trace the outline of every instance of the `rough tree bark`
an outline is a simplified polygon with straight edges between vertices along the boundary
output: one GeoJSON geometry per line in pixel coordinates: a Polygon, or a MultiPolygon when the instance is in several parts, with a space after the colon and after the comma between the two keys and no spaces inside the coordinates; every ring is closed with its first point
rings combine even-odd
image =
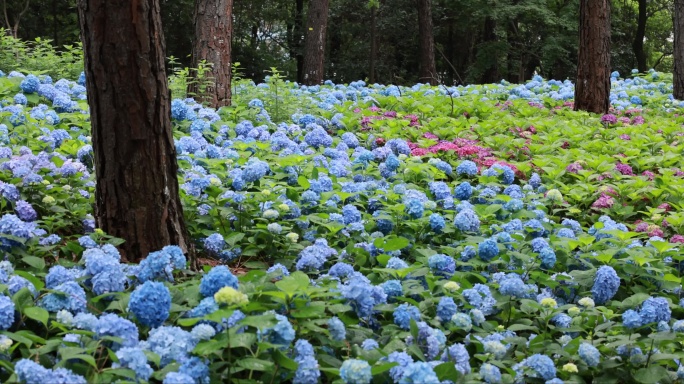
{"type": "Polygon", "coordinates": [[[202,92],[200,92],[200,84],[196,81],[188,85],[188,93],[197,95],[198,101],[204,102],[215,109],[231,105],[231,51],[232,29],[232,16],[233,0],[195,0],[194,20],[195,30],[192,57],[192,68],[197,68],[203,60],[212,67],[207,76],[211,77],[210,85],[202,92]]]}
{"type": "Polygon", "coordinates": [[[674,87],[673,94],[676,99],[680,100],[684,100],[684,0],[675,0],[674,15],[674,70],[673,83],[674,87]]]}
{"type": "Polygon", "coordinates": [[[303,69],[303,83],[307,85],[314,85],[323,83],[326,34],[329,5],[329,0],[311,0],[309,6],[308,10],[303,69]]]}
{"type": "Polygon", "coordinates": [[[438,85],[436,69],[432,14],[431,9],[431,0],[417,0],[417,4],[419,31],[420,62],[419,67],[419,81],[424,82],[428,82],[432,85],[438,85]]]}
{"type": "Polygon", "coordinates": [[[377,32],[376,23],[377,11],[377,7],[371,6],[371,15],[370,38],[370,55],[369,62],[370,66],[369,71],[369,83],[373,84],[376,83],[376,66],[377,54],[378,50],[377,47],[377,32]]]}
{"type": "MultiPolygon", "coordinates": [[[[486,69],[483,74],[482,83],[495,83],[500,80],[499,75],[498,68],[498,64],[496,55],[491,56],[491,61],[486,69]]],[[[496,21],[490,17],[486,17],[484,24],[484,41],[492,43],[497,41],[496,30],[496,21]]]]}
{"type": "Polygon", "coordinates": [[[644,50],[644,42],[647,20],[647,0],[638,0],[638,13],[637,28],[634,40],[632,46],[637,62],[637,67],[640,73],[644,73],[648,70],[646,54],[644,50]]]}
{"type": "Polygon", "coordinates": [[[97,225],[107,233],[126,240],[121,249],[125,261],[137,261],[167,245],[177,245],[193,259],[193,250],[184,224],[177,177],[177,163],[170,119],[170,98],[164,64],[165,57],[159,5],[159,0],[79,0],[79,14],[85,61],[86,85],[89,103],[96,178],[95,213],[97,225]]]}
{"type": "Polygon", "coordinates": [[[607,113],[609,109],[610,81],[610,39],[611,35],[610,26],[610,0],[580,0],[580,10],[579,41],[577,75],[577,79],[575,87],[575,100],[574,109],[598,113],[607,113]]]}

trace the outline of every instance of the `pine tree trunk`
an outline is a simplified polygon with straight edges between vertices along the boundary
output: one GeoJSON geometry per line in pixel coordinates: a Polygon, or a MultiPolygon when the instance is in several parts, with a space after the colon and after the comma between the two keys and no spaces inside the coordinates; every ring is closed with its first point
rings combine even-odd
{"type": "Polygon", "coordinates": [[[438,85],[436,69],[432,14],[431,9],[431,0],[417,0],[418,19],[419,29],[420,62],[419,69],[419,81],[433,85],[438,85]]]}
{"type": "Polygon", "coordinates": [[[192,258],[192,247],[184,224],[177,177],[177,163],[170,119],[170,100],[164,63],[165,57],[159,5],[159,0],[79,0],[79,11],[85,61],[85,69],[92,133],[96,177],[95,214],[97,225],[107,233],[126,240],[121,249],[124,260],[134,262],[167,245],[178,245],[192,258]]]}
{"type": "Polygon", "coordinates": [[[294,33],[296,40],[296,52],[295,56],[297,68],[297,82],[301,84],[304,78],[304,56],[303,51],[304,33],[303,29],[304,5],[304,0],[295,0],[295,16],[294,33]]]}
{"type": "Polygon", "coordinates": [[[206,74],[206,89],[200,89],[200,82],[205,80],[200,79],[188,85],[188,94],[195,94],[198,100],[205,103],[214,108],[231,105],[231,50],[232,28],[232,16],[233,0],[195,0],[195,6],[194,17],[195,31],[192,56],[192,68],[198,68],[199,64],[204,61],[211,66],[211,70],[206,74]]]}
{"type": "MultiPolygon", "coordinates": [[[[496,55],[490,59],[491,60],[483,74],[483,83],[495,83],[499,81],[498,63],[496,55]]],[[[496,21],[488,16],[485,20],[484,29],[484,41],[493,43],[497,40],[496,31],[496,21]]]]}
{"type": "Polygon", "coordinates": [[[375,74],[376,70],[377,50],[377,34],[376,25],[377,9],[374,5],[371,9],[371,15],[370,38],[370,54],[369,83],[373,84],[376,83],[376,79],[375,74]]]}
{"type": "Polygon", "coordinates": [[[647,20],[647,0],[638,0],[638,18],[636,34],[632,46],[637,62],[637,67],[640,73],[644,73],[648,70],[646,54],[644,50],[644,42],[647,20]]]}
{"type": "Polygon", "coordinates": [[[326,34],[329,5],[329,0],[311,0],[309,5],[307,21],[307,27],[305,45],[303,69],[303,83],[307,85],[313,85],[322,84],[324,77],[324,65],[326,38],[326,34]]]}
{"type": "Polygon", "coordinates": [[[673,84],[674,88],[673,93],[674,97],[678,100],[684,100],[684,0],[675,0],[674,15],[674,69],[673,84]]]}
{"type": "Polygon", "coordinates": [[[574,109],[598,113],[607,113],[609,109],[610,81],[610,0],[580,0],[580,23],[579,30],[580,34],[578,54],[577,80],[575,87],[575,100],[574,109]]]}

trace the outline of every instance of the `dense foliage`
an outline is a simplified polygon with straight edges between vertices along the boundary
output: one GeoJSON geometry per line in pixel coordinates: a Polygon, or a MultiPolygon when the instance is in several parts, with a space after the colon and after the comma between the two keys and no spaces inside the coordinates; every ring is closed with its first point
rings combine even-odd
{"type": "Polygon", "coordinates": [[[0,75],[0,246],[7,257],[0,264],[0,381],[65,383],[123,381],[176,383],[253,382],[437,383],[442,382],[672,382],[683,379],[684,305],[682,294],[683,225],[682,103],[672,99],[669,76],[658,72],[626,79],[614,72],[611,115],[599,116],[571,111],[573,83],[536,78],[524,85],[499,84],[459,87],[335,85],[301,87],[274,76],[258,86],[245,80],[234,84],[235,106],[214,111],[187,99],[171,103],[187,224],[206,265],[200,273],[187,270],[185,256],[174,245],[152,253],[138,265],[122,264],[116,247],[119,241],[94,228],[91,211],[94,184],[86,97],[82,77],[76,82],[13,72],[0,75]]]}
{"type": "MultiPolygon", "coordinates": [[[[547,78],[574,79],[576,73],[578,34],[579,0],[433,0],[432,5],[437,71],[444,84],[490,82],[502,79],[522,83],[531,79],[535,71],[547,78]]],[[[342,82],[368,78],[381,83],[412,84],[418,80],[418,21],[415,0],[335,0],[330,5],[326,53],[326,78],[342,82]],[[371,44],[373,37],[378,45],[375,79],[370,73],[371,44]],[[376,29],[371,28],[374,17],[376,29]]],[[[299,0],[254,0],[234,3],[233,61],[242,63],[246,77],[261,82],[272,67],[278,67],[289,80],[297,80],[297,57],[303,54],[303,29],[297,25],[305,22],[309,1],[299,0]]],[[[673,0],[626,0],[612,2],[612,67],[622,72],[638,67],[634,45],[639,36],[639,2],[647,3],[644,22],[643,51],[645,68],[672,72],[672,32],[673,0]]],[[[31,0],[20,21],[17,36],[31,41],[37,37],[48,39],[61,50],[64,44],[72,44],[79,40],[76,0],[31,0]]],[[[160,0],[167,53],[186,67],[191,64],[187,53],[192,52],[194,0],[160,0]]],[[[22,10],[26,0],[6,3],[10,24],[22,10]]]]}

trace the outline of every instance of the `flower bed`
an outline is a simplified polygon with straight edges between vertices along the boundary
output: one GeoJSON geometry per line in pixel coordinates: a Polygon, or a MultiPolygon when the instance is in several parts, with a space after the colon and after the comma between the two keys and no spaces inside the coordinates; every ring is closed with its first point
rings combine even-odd
{"type": "Polygon", "coordinates": [[[173,245],[152,253],[137,265],[122,263],[116,247],[121,242],[96,229],[90,213],[94,184],[85,88],[78,82],[14,73],[0,77],[0,191],[1,196],[0,245],[8,258],[0,263],[0,379],[4,381],[71,383],[124,381],[177,383],[254,382],[436,383],[441,382],[670,382],[683,379],[684,303],[681,290],[682,194],[679,102],[668,97],[672,85],[658,80],[659,73],[613,82],[614,114],[601,117],[571,111],[572,84],[536,79],[521,87],[507,84],[461,87],[334,85],[302,87],[276,79],[256,86],[244,82],[236,85],[236,106],[215,112],[190,100],[173,100],[172,111],[180,169],[179,178],[188,227],[203,259],[218,260],[199,273],[187,270],[186,257],[173,245]]]}

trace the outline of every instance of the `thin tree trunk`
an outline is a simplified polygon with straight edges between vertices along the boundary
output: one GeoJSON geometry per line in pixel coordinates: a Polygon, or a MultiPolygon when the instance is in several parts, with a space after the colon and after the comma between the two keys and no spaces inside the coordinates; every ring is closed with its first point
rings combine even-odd
{"type": "Polygon", "coordinates": [[[370,46],[371,44],[370,57],[369,81],[371,84],[376,83],[375,71],[376,73],[377,48],[377,41],[376,20],[377,10],[374,5],[371,9],[371,15],[370,38],[370,46]]]}
{"type": "Polygon", "coordinates": [[[195,30],[191,68],[198,68],[201,62],[204,61],[211,66],[211,70],[206,74],[210,79],[203,80],[196,77],[194,82],[188,85],[188,93],[197,95],[199,100],[214,108],[231,105],[231,50],[232,28],[232,16],[233,0],[196,0],[194,18],[195,30]],[[206,81],[206,89],[200,90],[200,81],[206,81]]]}
{"type": "Polygon", "coordinates": [[[434,86],[438,84],[437,78],[435,56],[431,2],[431,0],[417,0],[418,19],[419,29],[419,51],[420,49],[419,81],[429,83],[434,86]]]}
{"type": "Polygon", "coordinates": [[[674,66],[673,87],[674,85],[673,96],[678,100],[684,100],[684,0],[675,0],[674,15],[674,66]]]}
{"type": "Polygon", "coordinates": [[[310,85],[322,84],[324,77],[324,65],[327,23],[328,19],[329,0],[311,0],[309,7],[307,21],[307,29],[305,45],[305,51],[303,67],[303,84],[310,85]]]}
{"type": "Polygon", "coordinates": [[[296,41],[295,47],[296,51],[295,56],[297,68],[297,82],[301,84],[304,80],[304,55],[303,51],[304,35],[303,27],[304,23],[303,16],[304,18],[304,0],[295,0],[295,15],[294,34],[296,41]]]}
{"type": "Polygon", "coordinates": [[[96,178],[95,213],[97,225],[107,233],[126,240],[121,248],[124,261],[137,261],[167,245],[178,245],[193,259],[193,250],[185,228],[177,178],[178,168],[170,118],[170,100],[164,63],[165,53],[160,15],[159,0],[79,0],[79,16],[84,50],[86,82],[90,112],[96,178]]]}
{"type": "MultiPolygon", "coordinates": [[[[499,81],[498,62],[496,55],[494,55],[491,62],[486,64],[488,65],[483,75],[483,83],[494,83],[499,81]]],[[[485,20],[484,31],[484,38],[485,42],[493,43],[498,39],[495,32],[496,26],[496,21],[488,16],[485,20]]]]}
{"type": "Polygon", "coordinates": [[[607,113],[609,109],[610,81],[610,26],[610,0],[580,0],[580,23],[579,30],[580,34],[578,56],[577,79],[575,89],[575,100],[574,109],[598,113],[607,113]]]}
{"type": "Polygon", "coordinates": [[[644,50],[644,42],[647,20],[647,0],[638,0],[638,13],[637,28],[634,40],[632,45],[636,60],[637,60],[637,67],[640,73],[644,73],[648,70],[646,54],[644,50]]]}

